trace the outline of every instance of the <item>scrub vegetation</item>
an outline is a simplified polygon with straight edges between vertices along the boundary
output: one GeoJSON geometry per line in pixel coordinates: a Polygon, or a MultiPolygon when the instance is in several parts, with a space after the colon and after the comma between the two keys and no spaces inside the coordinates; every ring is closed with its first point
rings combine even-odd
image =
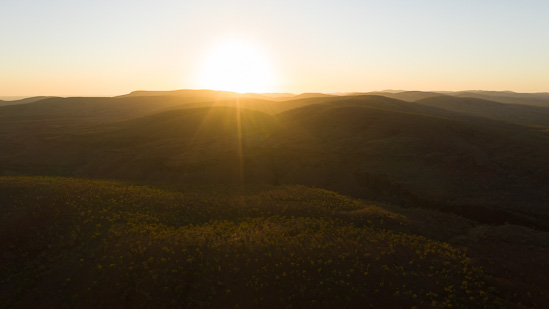
{"type": "Polygon", "coordinates": [[[481,91],[448,93],[392,91],[338,95],[311,93],[299,95],[241,94],[204,90],[181,90],[166,92],[141,91],[111,98],[31,98],[0,105],[0,307],[7,308],[386,308],[549,308],[549,95],[481,91]]]}
{"type": "Polygon", "coordinates": [[[132,307],[274,307],[349,307],[359,306],[390,307],[495,307],[506,302],[494,287],[488,287],[483,269],[472,262],[464,250],[445,242],[406,232],[406,216],[366,202],[345,197],[329,191],[301,186],[262,186],[244,190],[208,187],[177,191],[115,182],[59,178],[25,177],[4,177],[0,179],[1,213],[0,230],[2,289],[2,303],[17,307],[47,306],[132,307]]]}

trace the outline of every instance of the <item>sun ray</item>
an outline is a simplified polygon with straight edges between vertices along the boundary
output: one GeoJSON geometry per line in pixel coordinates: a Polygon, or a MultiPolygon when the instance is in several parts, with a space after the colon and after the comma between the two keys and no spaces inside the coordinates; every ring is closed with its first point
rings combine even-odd
{"type": "Polygon", "coordinates": [[[242,112],[239,99],[238,96],[235,100],[236,105],[236,109],[237,143],[237,150],[239,169],[239,177],[240,185],[243,186],[244,184],[244,167],[243,148],[242,125],[241,112],[242,112]]]}

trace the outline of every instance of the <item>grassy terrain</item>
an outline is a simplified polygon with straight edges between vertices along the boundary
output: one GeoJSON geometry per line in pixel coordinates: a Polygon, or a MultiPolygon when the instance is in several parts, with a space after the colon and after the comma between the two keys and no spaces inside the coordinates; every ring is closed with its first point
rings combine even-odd
{"type": "Polygon", "coordinates": [[[386,92],[341,96],[317,94],[292,95],[252,94],[185,90],[169,92],[137,92],[113,98],[52,98],[0,107],[0,301],[1,307],[259,307],[372,307],[376,308],[445,307],[548,308],[549,302],[549,133],[544,95],[491,92],[450,93],[386,92]],[[76,178],[46,178],[34,176],[59,176],[76,178]]]}
{"type": "Polygon", "coordinates": [[[348,198],[329,191],[298,186],[260,186],[246,189],[226,188],[162,189],[111,182],[58,178],[24,177],[2,177],[0,181],[0,266],[0,302],[10,307],[204,307],[208,308],[223,307],[369,307],[397,308],[424,307],[447,308],[498,307],[516,303],[521,299],[501,293],[489,275],[459,247],[442,240],[465,232],[474,226],[470,221],[425,210],[420,215],[397,208],[386,207],[348,198]],[[417,217],[444,220],[426,228],[417,217]]]}

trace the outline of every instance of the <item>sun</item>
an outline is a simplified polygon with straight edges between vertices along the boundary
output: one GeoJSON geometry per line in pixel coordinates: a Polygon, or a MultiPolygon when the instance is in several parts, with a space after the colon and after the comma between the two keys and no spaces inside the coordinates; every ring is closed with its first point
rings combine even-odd
{"type": "Polygon", "coordinates": [[[200,70],[199,83],[202,88],[240,92],[267,92],[272,90],[274,79],[274,75],[271,64],[263,52],[251,43],[246,41],[236,40],[232,40],[219,43],[206,54],[203,64],[200,70]]]}

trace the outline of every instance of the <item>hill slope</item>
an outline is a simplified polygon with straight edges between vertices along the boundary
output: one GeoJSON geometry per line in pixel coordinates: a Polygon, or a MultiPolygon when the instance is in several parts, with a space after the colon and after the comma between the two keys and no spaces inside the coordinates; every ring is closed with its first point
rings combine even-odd
{"type": "Polygon", "coordinates": [[[537,106],[544,107],[549,107],[549,93],[517,93],[509,91],[464,91],[460,92],[451,93],[451,95],[459,97],[471,97],[495,101],[503,103],[516,104],[537,106]]]}
{"type": "Polygon", "coordinates": [[[441,96],[422,99],[415,101],[415,103],[427,106],[435,107],[446,110],[459,113],[466,115],[504,121],[530,126],[541,126],[547,128],[549,127],[549,108],[536,106],[500,103],[483,99],[463,97],[441,96]]]}
{"type": "MultiPolygon", "coordinates": [[[[549,199],[549,135],[538,126],[523,126],[491,119],[490,109],[506,111],[517,107],[482,101],[467,114],[461,98],[444,98],[442,103],[458,102],[453,105],[423,102],[407,102],[380,96],[356,96],[301,99],[274,103],[291,108],[275,115],[209,102],[177,104],[180,99],[173,97],[173,104],[161,110],[150,105],[157,97],[123,98],[108,100],[52,101],[51,106],[43,103],[26,104],[24,109],[8,110],[0,116],[0,138],[4,146],[0,151],[0,173],[7,175],[54,175],[122,179],[147,182],[278,184],[301,184],[320,187],[351,195],[406,205],[435,208],[460,214],[482,222],[499,224],[507,222],[549,230],[549,211],[545,205],[549,199]],[[135,105],[136,99],[143,100],[142,116],[116,116],[135,105]],[[65,108],[69,101],[80,106],[65,108]]],[[[250,99],[242,105],[249,106],[266,102],[250,99]]],[[[533,108],[518,106],[520,110],[533,108]]]]}
{"type": "Polygon", "coordinates": [[[0,106],[12,105],[16,105],[23,104],[31,103],[50,98],[54,98],[55,97],[47,96],[38,96],[34,97],[30,97],[21,99],[13,100],[0,100],[0,106]]]}
{"type": "MultiPolygon", "coordinates": [[[[175,191],[110,182],[57,178],[25,178],[1,177],[0,182],[0,250],[0,301],[7,306],[26,307],[72,306],[87,307],[150,307],[198,306],[210,308],[259,306],[273,308],[291,305],[299,307],[409,307],[413,306],[456,307],[499,307],[522,302],[528,306],[540,304],[547,279],[523,280],[516,278],[513,294],[508,293],[504,277],[489,277],[494,269],[505,265],[492,266],[494,258],[487,255],[480,257],[474,248],[493,232],[491,227],[476,226],[470,221],[426,210],[407,210],[396,207],[375,205],[347,198],[332,192],[300,186],[254,187],[243,191],[237,187],[181,188],[175,191]],[[462,246],[470,246],[472,259],[463,251],[462,246]]],[[[539,248],[513,254],[515,259],[527,254],[536,261],[547,258],[547,250],[539,248]]],[[[491,244],[508,253],[502,240],[492,239],[491,244]]],[[[536,235],[532,230],[507,235],[518,237],[525,233],[536,235]]],[[[549,236],[537,233],[546,241],[549,236]]]]}

